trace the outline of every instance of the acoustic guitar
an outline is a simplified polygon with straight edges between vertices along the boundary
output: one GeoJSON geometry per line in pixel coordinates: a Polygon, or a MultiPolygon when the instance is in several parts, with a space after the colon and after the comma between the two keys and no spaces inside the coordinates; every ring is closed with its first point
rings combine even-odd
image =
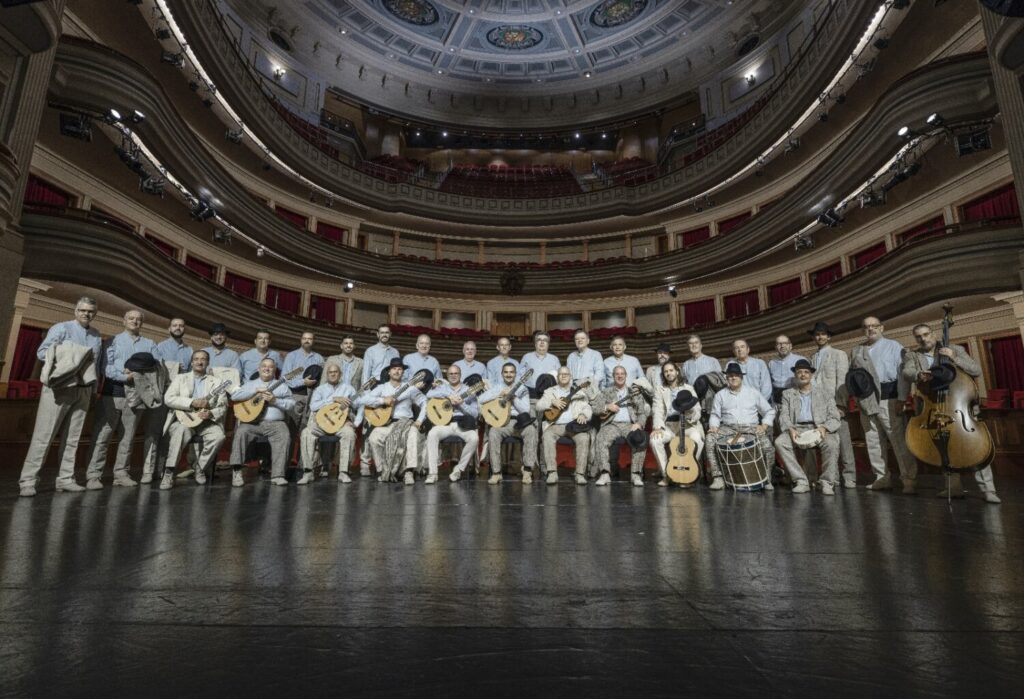
{"type": "Polygon", "coordinates": [[[696,482],[700,475],[700,469],[695,457],[695,447],[694,442],[684,435],[673,437],[669,445],[669,450],[665,473],[666,479],[671,483],[678,485],[690,485],[696,482]]]}
{"type": "MultiPolygon", "coordinates": [[[[200,410],[190,409],[192,410],[175,410],[175,414],[179,422],[189,429],[193,429],[201,425],[205,420],[199,416],[200,410]]],[[[231,385],[232,381],[224,381],[216,386],[204,397],[212,407],[218,396],[225,392],[231,385]]]]}
{"type": "Polygon", "coordinates": [[[414,374],[410,381],[402,384],[393,396],[396,402],[389,405],[383,405],[375,407],[366,407],[364,410],[364,419],[373,427],[382,427],[386,425],[391,421],[395,405],[403,393],[413,385],[422,381],[426,378],[426,374],[422,371],[414,374]]]}
{"type": "Polygon", "coordinates": [[[533,375],[534,369],[528,369],[510,388],[507,396],[495,398],[486,402],[481,405],[481,414],[485,422],[492,428],[499,429],[507,425],[511,418],[512,404],[517,390],[533,375]]]}
{"type": "MultiPolygon", "coordinates": [[[[266,407],[266,403],[262,395],[258,394],[247,400],[237,402],[233,404],[233,411],[237,420],[244,423],[251,423],[256,421],[263,413],[266,407]]],[[[271,383],[265,390],[272,393],[277,388],[291,379],[302,374],[306,368],[298,366],[297,368],[271,383]]]]}
{"type": "MultiPolygon", "coordinates": [[[[451,401],[450,397],[437,397],[428,399],[426,409],[427,417],[434,426],[445,426],[449,424],[454,416],[455,408],[451,401]]],[[[464,400],[471,395],[476,395],[480,393],[485,389],[486,384],[481,380],[458,394],[458,396],[464,400]]]]}
{"type": "Polygon", "coordinates": [[[544,419],[550,423],[554,424],[569,406],[570,402],[579,391],[589,386],[591,382],[590,378],[572,386],[567,396],[563,399],[566,404],[566,408],[560,408],[553,406],[544,411],[544,419]]]}
{"type": "Polygon", "coordinates": [[[355,397],[352,398],[349,407],[342,408],[340,404],[332,401],[320,408],[314,418],[317,425],[328,435],[335,435],[347,423],[350,412],[351,404],[359,396],[368,390],[372,390],[378,383],[378,378],[372,378],[361,386],[355,397]]]}

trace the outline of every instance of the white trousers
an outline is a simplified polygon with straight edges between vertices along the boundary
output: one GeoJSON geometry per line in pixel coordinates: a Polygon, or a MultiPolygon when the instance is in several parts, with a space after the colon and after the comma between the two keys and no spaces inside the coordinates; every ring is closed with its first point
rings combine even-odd
{"type": "Polygon", "coordinates": [[[93,433],[92,453],[86,475],[88,480],[99,479],[102,475],[105,468],[110,440],[116,433],[119,440],[113,471],[115,477],[127,477],[135,433],[140,419],[146,411],[145,406],[129,407],[126,397],[101,396],[96,412],[93,433]]]}
{"type": "Polygon", "coordinates": [[[437,474],[439,462],[439,445],[441,440],[450,437],[460,437],[465,443],[455,469],[460,471],[465,470],[470,460],[477,451],[479,436],[477,430],[463,430],[453,421],[446,426],[433,426],[427,436],[427,448],[428,470],[430,474],[437,474]]]}
{"type": "MultiPolygon", "coordinates": [[[[660,438],[654,438],[653,431],[650,440],[650,445],[659,468],[660,476],[665,477],[668,456],[666,446],[678,434],[679,422],[667,422],[660,438]]],[[[686,428],[685,435],[693,441],[695,452],[695,460],[699,463],[703,453],[704,441],[703,427],[699,424],[686,428]]]]}
{"type": "Polygon", "coordinates": [[[886,461],[887,447],[891,444],[896,457],[903,482],[915,482],[917,474],[917,462],[905,445],[905,420],[901,412],[903,403],[895,399],[880,401],[878,414],[868,416],[862,410],[860,417],[865,436],[865,441],[869,459],[876,479],[890,474],[886,461]]]}
{"type": "Polygon", "coordinates": [[[164,469],[169,469],[174,472],[180,459],[181,453],[194,437],[198,436],[201,441],[201,449],[196,467],[198,471],[204,471],[217,456],[226,438],[223,428],[219,423],[207,421],[191,429],[176,420],[168,427],[167,438],[167,451],[164,469]]]}
{"type": "Polygon", "coordinates": [[[52,442],[59,434],[61,459],[57,482],[68,482],[73,480],[76,456],[79,441],[94,390],[94,386],[77,386],[54,391],[44,385],[39,402],[32,438],[20,477],[20,486],[35,486],[42,466],[52,442]]]}

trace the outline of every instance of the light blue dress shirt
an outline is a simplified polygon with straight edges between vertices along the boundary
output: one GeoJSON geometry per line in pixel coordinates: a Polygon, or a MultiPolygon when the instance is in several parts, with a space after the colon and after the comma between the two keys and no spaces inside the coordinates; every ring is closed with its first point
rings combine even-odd
{"type": "Polygon", "coordinates": [[[191,347],[183,342],[179,343],[173,338],[170,337],[156,345],[156,351],[155,355],[160,361],[169,362],[177,362],[179,365],[179,372],[183,373],[189,369],[193,350],[191,347]]]}
{"type": "Polygon", "coordinates": [[[603,379],[605,370],[601,354],[595,350],[588,347],[582,354],[575,350],[568,355],[567,366],[570,370],[572,379],[577,382],[588,378],[592,379],[592,386],[596,389],[603,379]]]}
{"type": "Polygon", "coordinates": [[[400,353],[395,347],[388,345],[384,345],[378,342],[367,349],[363,358],[363,370],[360,385],[367,383],[371,377],[375,377],[379,379],[382,371],[390,362],[393,358],[400,358],[400,353]]]}
{"type": "Polygon", "coordinates": [[[760,416],[760,423],[771,427],[774,417],[775,411],[762,394],[749,386],[741,385],[739,390],[735,392],[728,388],[722,390],[715,394],[713,401],[709,422],[709,427],[718,427],[723,424],[731,426],[746,425],[756,425],[760,416]]]}
{"type": "Polygon", "coordinates": [[[76,344],[93,350],[94,361],[101,365],[104,360],[101,335],[94,327],[84,328],[75,319],[55,324],[48,331],[37,351],[37,356],[40,361],[45,361],[47,350],[52,345],[60,345],[66,343],[76,344]]]}
{"type": "MultiPolygon", "coordinates": [[[[285,421],[285,412],[293,410],[295,401],[288,386],[282,382],[272,392],[276,399],[274,406],[268,404],[259,421],[266,422],[285,421]]],[[[232,401],[244,401],[253,397],[258,391],[267,389],[272,382],[268,383],[257,379],[246,382],[231,395],[232,401]]]]}
{"type": "Polygon", "coordinates": [[[151,340],[142,336],[133,336],[125,330],[108,341],[105,353],[104,368],[104,375],[109,379],[124,382],[126,378],[124,371],[126,360],[136,353],[147,352],[156,356],[156,344],[151,340]]]}
{"type": "Polygon", "coordinates": [[[745,363],[734,359],[729,361],[739,364],[744,373],[744,385],[759,391],[766,400],[770,400],[772,393],[772,383],[770,374],[766,363],[761,359],[754,357],[748,357],[745,363]]]}
{"type": "MultiPolygon", "coordinates": [[[[430,390],[426,395],[427,399],[438,398],[445,398],[463,393],[469,388],[466,384],[461,384],[457,387],[452,387],[449,383],[445,382],[436,388],[430,390]]],[[[456,416],[467,415],[476,418],[479,414],[479,406],[476,395],[470,393],[465,399],[462,404],[454,407],[454,413],[456,416]]]]}
{"type": "Polygon", "coordinates": [[[203,349],[209,354],[210,359],[209,368],[233,368],[238,369],[239,365],[239,357],[238,353],[231,349],[226,347],[219,349],[209,346],[203,349]]]}
{"type": "Polygon", "coordinates": [[[424,369],[432,372],[435,380],[441,377],[441,368],[437,360],[431,355],[423,355],[418,352],[406,354],[403,358],[403,362],[408,368],[404,371],[403,381],[409,381],[415,373],[424,369]]]}
{"type": "Polygon", "coordinates": [[[309,404],[310,413],[313,414],[331,402],[337,397],[346,397],[353,401],[353,405],[350,409],[350,419],[352,426],[357,427],[361,424],[363,414],[361,408],[355,405],[356,390],[350,384],[343,380],[333,386],[328,383],[320,384],[313,392],[309,404]]]}
{"type": "Polygon", "coordinates": [[[457,366],[461,372],[461,378],[463,382],[471,375],[476,374],[482,379],[488,379],[489,375],[487,367],[484,363],[474,360],[472,366],[464,359],[454,362],[454,366],[457,366]]]}
{"type": "Polygon", "coordinates": [[[812,393],[800,393],[800,399],[801,403],[797,418],[797,423],[813,423],[812,398],[812,393]]]}
{"type": "MultiPolygon", "coordinates": [[[[323,366],[324,362],[324,358],[318,353],[314,352],[306,353],[300,348],[287,354],[281,367],[280,366],[282,376],[300,367],[304,370],[312,366],[323,366]]],[[[302,373],[288,380],[287,384],[291,388],[300,388],[304,387],[304,381],[302,373]]]]}
{"type": "Polygon", "coordinates": [[[525,373],[528,369],[532,369],[533,373],[529,380],[525,382],[526,386],[531,389],[535,388],[536,381],[542,373],[555,372],[560,368],[561,364],[558,358],[554,355],[550,353],[546,354],[542,357],[535,352],[530,352],[524,356],[520,363],[520,373],[525,373]]]}
{"type": "MultiPolygon", "coordinates": [[[[413,405],[424,407],[426,400],[424,394],[415,387],[410,386],[402,394],[396,402],[392,414],[393,419],[414,418],[413,405]]],[[[357,407],[364,408],[381,407],[384,397],[395,395],[404,383],[397,386],[392,385],[390,381],[376,387],[371,391],[365,393],[356,400],[357,407]]]]}
{"type": "Polygon", "coordinates": [[[899,342],[883,337],[868,347],[868,352],[875,369],[879,382],[886,383],[898,380],[902,361],[903,346],[899,342]]]}
{"type": "Polygon", "coordinates": [[[792,370],[797,361],[807,358],[792,352],[784,358],[775,357],[768,362],[768,366],[772,385],[775,388],[790,388],[794,386],[794,376],[792,370]]]}
{"type": "Polygon", "coordinates": [[[605,358],[603,362],[604,368],[604,376],[602,382],[602,387],[608,387],[613,385],[613,371],[618,366],[623,366],[626,370],[626,386],[632,385],[635,381],[645,377],[643,367],[635,356],[624,354],[621,359],[613,356],[605,358]]]}
{"type": "Polygon", "coordinates": [[[274,360],[279,371],[282,367],[282,361],[279,353],[273,350],[268,350],[266,354],[260,354],[255,348],[251,348],[239,356],[237,368],[239,369],[241,381],[247,381],[251,375],[258,371],[259,365],[264,359],[269,358],[274,360]]]}
{"type": "Polygon", "coordinates": [[[499,355],[490,359],[487,363],[487,379],[493,384],[503,384],[503,380],[501,374],[502,367],[507,363],[512,363],[516,368],[516,373],[517,377],[521,375],[520,366],[520,362],[512,357],[504,358],[499,355]]]}
{"type": "MultiPolygon", "coordinates": [[[[520,414],[529,414],[530,408],[529,392],[525,385],[521,385],[517,390],[513,397],[511,404],[512,409],[511,413],[513,418],[520,414]]],[[[506,385],[501,381],[497,384],[492,384],[492,387],[479,396],[479,402],[481,405],[498,398],[501,391],[511,387],[506,385]]]]}
{"type": "Polygon", "coordinates": [[[682,370],[688,384],[693,385],[698,377],[707,373],[718,372],[722,371],[721,363],[716,359],[707,355],[702,355],[697,359],[692,358],[687,360],[683,363],[682,370]]]}

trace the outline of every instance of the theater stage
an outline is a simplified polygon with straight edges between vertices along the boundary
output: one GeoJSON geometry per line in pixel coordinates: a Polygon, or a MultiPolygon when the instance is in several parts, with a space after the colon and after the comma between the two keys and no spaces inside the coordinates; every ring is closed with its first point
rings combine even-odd
{"type": "Polygon", "coordinates": [[[918,497],[845,490],[829,500],[820,495],[711,493],[632,488],[623,481],[606,488],[534,485],[525,491],[517,480],[490,487],[483,481],[408,487],[358,480],[348,487],[333,481],[283,488],[255,482],[235,490],[223,471],[211,488],[182,483],[173,490],[107,488],[99,493],[57,494],[49,486],[33,499],[18,498],[13,477],[0,497],[0,683],[5,694],[174,696],[193,695],[437,695],[679,696],[688,691],[737,695],[1012,695],[1024,682],[1024,482],[999,479],[1002,507],[971,499],[947,505],[924,480],[918,497]]]}

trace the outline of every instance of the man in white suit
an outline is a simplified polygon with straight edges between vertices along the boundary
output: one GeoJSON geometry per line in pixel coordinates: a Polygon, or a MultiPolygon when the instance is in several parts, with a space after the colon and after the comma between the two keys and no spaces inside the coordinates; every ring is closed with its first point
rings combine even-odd
{"type": "Polygon", "coordinates": [[[812,383],[816,386],[821,386],[833,395],[840,414],[840,423],[838,431],[839,447],[839,457],[842,467],[843,487],[848,488],[856,488],[856,466],[848,417],[848,394],[845,384],[846,376],[849,369],[849,358],[846,352],[830,346],[833,333],[828,323],[819,321],[814,326],[809,333],[818,349],[812,356],[810,361],[814,369],[812,383]]]}

